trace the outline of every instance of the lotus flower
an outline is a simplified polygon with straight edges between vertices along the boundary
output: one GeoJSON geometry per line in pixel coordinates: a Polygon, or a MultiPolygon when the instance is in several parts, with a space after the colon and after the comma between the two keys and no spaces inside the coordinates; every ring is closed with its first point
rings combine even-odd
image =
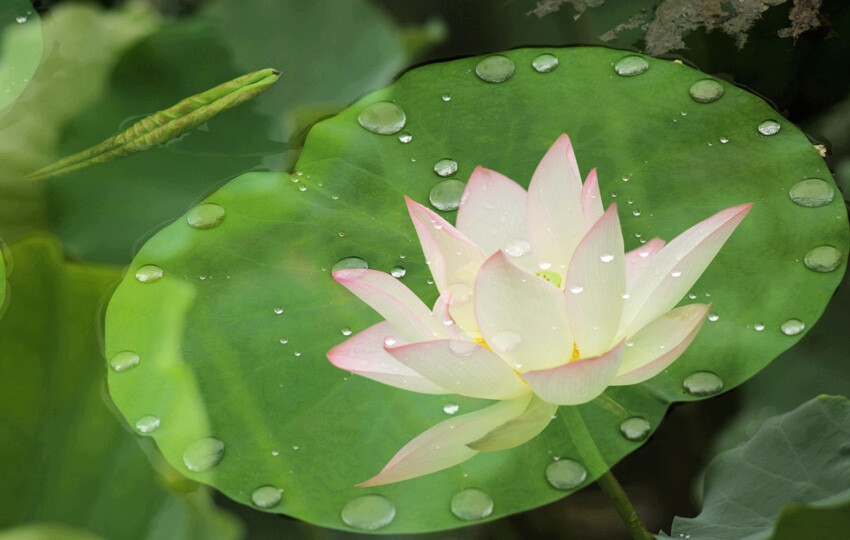
{"type": "Polygon", "coordinates": [[[432,310],[397,279],[386,273],[365,269],[335,271],[333,277],[385,318],[328,352],[329,361],[343,369],[405,390],[433,394],[457,394],[500,401],[488,407],[443,421],[407,443],[377,475],[359,486],[384,485],[420,476],[458,464],[480,452],[517,447],[541,433],[560,405],[578,405],[597,398],[609,386],[637,384],[657,375],[681,355],[699,331],[711,306],[699,303],[676,307],[753,205],[748,204],[727,208],[690,228],[667,244],[656,238],[627,254],[615,203],[604,211],[595,168],[582,183],[570,139],[563,134],[546,153],[532,176],[528,192],[504,175],[481,167],[475,169],[465,189],[454,226],[429,209],[406,198],[409,212],[440,295],[432,310]]]}

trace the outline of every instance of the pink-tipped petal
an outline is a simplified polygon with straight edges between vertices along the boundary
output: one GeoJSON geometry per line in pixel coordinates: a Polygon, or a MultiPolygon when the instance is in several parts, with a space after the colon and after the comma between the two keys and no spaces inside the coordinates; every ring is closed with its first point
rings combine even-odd
{"type": "Polygon", "coordinates": [[[518,265],[532,269],[536,264],[531,253],[531,246],[526,237],[526,227],[525,218],[527,194],[523,188],[510,179],[494,171],[479,166],[473,172],[465,189],[458,212],[456,224],[458,229],[477,245],[489,256],[501,249],[518,259],[518,265]]]}
{"type": "Polygon", "coordinates": [[[387,337],[394,338],[400,343],[404,343],[397,330],[384,320],[353,336],[327,353],[329,360],[337,367],[388,385],[416,392],[430,394],[446,394],[450,392],[427,379],[415,371],[403,365],[384,350],[384,342],[387,337]]]}
{"type": "Polygon", "coordinates": [[[437,385],[454,393],[470,397],[489,399],[511,399],[530,392],[529,388],[515,371],[497,355],[484,347],[470,341],[448,340],[438,340],[393,347],[385,347],[386,351],[398,361],[437,385]]]}
{"type": "Polygon", "coordinates": [[[566,292],[565,301],[568,323],[574,340],[582,357],[595,357],[610,349],[619,327],[626,286],[626,275],[622,232],[616,206],[612,204],[599,220],[592,227],[577,246],[569,266],[565,281],[566,292]]]}
{"type": "Polygon", "coordinates": [[[493,430],[483,437],[467,445],[474,450],[483,451],[497,451],[516,447],[532,439],[541,433],[551,421],[559,406],[543,401],[535,396],[525,412],[493,430]]]}
{"type": "Polygon", "coordinates": [[[562,364],[572,358],[573,344],[567,324],[562,291],[547,281],[515,266],[503,252],[498,252],[485,262],[478,275],[475,286],[475,314],[481,333],[492,350],[520,372],[537,369],[543,369],[562,364]]]}
{"type": "Polygon", "coordinates": [[[576,405],[588,402],[599,396],[612,382],[622,362],[626,342],[622,341],[609,351],[597,357],[581,359],[550,369],[524,373],[523,377],[532,388],[535,394],[547,402],[563,405],[576,405]]]}
{"type": "Polygon", "coordinates": [[[531,394],[512,400],[501,401],[484,409],[448,419],[425,431],[405,445],[389,462],[378,475],[358,485],[364,487],[388,484],[421,476],[451,467],[472,457],[479,452],[469,448],[467,444],[477,440],[524,411],[531,398],[531,394]]]}
{"type": "Polygon", "coordinates": [[[445,293],[440,295],[434,305],[432,312],[432,316],[443,324],[446,330],[449,339],[454,339],[463,340],[468,338],[457,326],[451,317],[449,310],[450,305],[451,293],[445,293]]]}
{"type": "Polygon", "coordinates": [[[443,338],[448,336],[445,326],[433,317],[431,312],[418,297],[397,279],[386,273],[365,269],[350,269],[334,272],[333,278],[365,302],[382,316],[408,341],[419,341],[443,338]]]}
{"type": "Polygon", "coordinates": [[[526,218],[527,235],[533,247],[533,252],[538,263],[551,266],[547,269],[564,275],[573,250],[582,237],[586,229],[584,216],[581,207],[582,184],[572,145],[567,135],[561,135],[543,157],[533,175],[528,191],[526,218]]]}
{"type": "Polygon", "coordinates": [[[590,229],[603,214],[604,210],[598,183],[597,169],[593,168],[589,173],[582,187],[581,196],[581,205],[587,229],[590,229]]]}
{"type": "Polygon", "coordinates": [[[654,238],[645,244],[625,254],[627,289],[629,291],[640,273],[644,270],[651,260],[664,246],[665,242],[658,238],[654,238]]]}
{"type": "Polygon", "coordinates": [[[475,275],[485,259],[482,250],[444,219],[432,211],[406,197],[408,208],[431,272],[440,293],[451,292],[450,313],[456,324],[469,334],[475,336],[478,332],[475,326],[472,297],[475,275]]]}
{"type": "Polygon", "coordinates": [[[711,305],[701,304],[691,304],[674,309],[652,321],[631,338],[625,351],[622,365],[612,385],[628,385],[642,382],[653,377],[665,369],[683,353],[697,335],[705,320],[711,305]]]}
{"type": "Polygon", "coordinates": [[[731,234],[751,209],[752,204],[744,204],[723,210],[685,231],[666,245],[653,257],[646,268],[640,274],[629,293],[629,297],[625,305],[620,335],[627,336],[635,334],[638,330],[664,313],[671,310],[690,289],[712,261],[731,234]]]}

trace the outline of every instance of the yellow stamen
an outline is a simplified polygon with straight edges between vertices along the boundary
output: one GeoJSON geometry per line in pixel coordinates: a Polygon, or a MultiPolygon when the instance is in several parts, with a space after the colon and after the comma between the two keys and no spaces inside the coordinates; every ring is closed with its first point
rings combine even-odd
{"type": "Polygon", "coordinates": [[[492,351],[491,347],[487,344],[483,337],[475,337],[471,339],[473,342],[486,348],[492,351]]]}
{"type": "Polygon", "coordinates": [[[577,347],[577,345],[574,341],[573,348],[573,350],[570,361],[568,362],[572,362],[579,359],[580,355],[579,351],[577,347]]]}

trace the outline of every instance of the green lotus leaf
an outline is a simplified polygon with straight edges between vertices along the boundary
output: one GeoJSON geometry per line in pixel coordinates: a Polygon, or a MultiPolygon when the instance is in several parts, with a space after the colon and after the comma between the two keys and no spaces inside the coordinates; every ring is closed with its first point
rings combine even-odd
{"type": "MultiPolygon", "coordinates": [[[[209,490],[186,479],[165,463],[149,442],[133,435],[129,426],[122,424],[104,402],[103,387],[106,372],[96,329],[104,300],[120,276],[118,268],[64,263],[60,245],[50,237],[36,236],[11,245],[16,268],[9,277],[10,291],[8,309],[0,323],[3,360],[0,364],[0,408],[4,413],[0,429],[0,460],[7,465],[0,477],[0,528],[16,527],[1,534],[2,539],[93,538],[140,540],[166,539],[183,540],[236,540],[242,536],[241,522],[214,506],[209,490]],[[78,536],[72,528],[86,531],[78,536]]],[[[136,432],[155,426],[154,420],[131,419],[136,432]]],[[[184,399],[191,394],[184,389],[181,410],[190,410],[184,399]]]]}
{"type": "Polygon", "coordinates": [[[0,5],[0,51],[0,86],[4,91],[0,93],[0,110],[14,102],[27,85],[35,72],[41,58],[43,46],[40,18],[28,0],[7,0],[0,5]]]}
{"type": "Polygon", "coordinates": [[[850,436],[850,401],[842,397],[822,396],[809,401],[788,413],[769,419],[747,443],[719,455],[708,468],[706,475],[705,494],[702,512],[695,518],[675,518],[671,536],[695,540],[792,540],[815,537],[820,540],[840,540],[846,538],[850,523],[850,470],[848,463],[850,452],[847,441],[850,436]]]}
{"type": "Polygon", "coordinates": [[[162,363],[179,356],[192,372],[209,432],[171,420],[169,428],[151,434],[168,461],[189,476],[251,506],[256,488],[269,485],[283,490],[281,501],[262,510],[291,515],[323,526],[342,529],[378,527],[385,533],[424,532],[467,525],[451,512],[451,500],[464,488],[478,488],[493,499],[492,519],[550,503],[589,483],[636,448],[647,435],[624,437],[620,424],[632,417],[643,418],[654,430],[672,401],[695,400],[740,385],[800,338],[779,329],[791,317],[814,324],[839,281],[846,262],[848,235],[846,209],[834,195],[835,185],[824,162],[803,134],[757,97],[720,80],[706,86],[724,89],[718,100],[689,90],[707,75],[679,63],[644,57],[629,64],[648,69],[621,77],[615,67],[628,53],[602,48],[516,49],[502,54],[514,65],[513,74],[500,83],[485,82],[475,74],[480,57],[422,66],[404,74],[393,86],[368,95],[335,117],[314,125],[293,174],[249,173],[231,181],[182,218],[158,233],[140,250],[109,306],[106,323],[106,355],[132,350],[142,361],[129,373],[110,372],[109,391],[125,417],[182,415],[160,396],[173,396],[182,382],[165,377],[162,363]],[[324,356],[331,347],[380,320],[374,312],[331,279],[330,270],[343,257],[360,257],[374,269],[405,275],[399,278],[428,304],[438,297],[403,201],[403,194],[425,204],[442,177],[434,173],[435,163],[448,158],[459,164],[452,176],[463,183],[477,164],[494,169],[527,186],[535,166],[553,141],[564,131],[571,136],[583,174],[597,166],[605,205],[618,202],[628,250],[655,236],[668,240],[702,219],[726,207],[753,201],[754,208],[683,302],[714,302],[714,314],[686,353],[666,371],[642,385],[610,388],[601,399],[576,407],[560,407],[557,420],[531,442],[512,450],[482,453],[456,467],[402,483],[366,489],[352,487],[377,473],[402,445],[455,410],[462,414],[482,408],[489,402],[455,396],[427,396],[399,390],[335,369],[324,356]],[[189,470],[183,460],[190,443],[184,430],[222,442],[214,451],[218,464],[200,472],[189,470]],[[375,130],[399,132],[381,136],[362,127],[358,119],[368,106],[390,100],[405,113],[404,127],[397,114],[375,130]],[[823,179],[814,196],[800,198],[796,183],[809,178],[823,179]],[[532,66],[541,53],[556,56],[558,66],[542,73],[532,66]],[[178,304],[174,291],[188,286],[195,293],[188,305],[178,304]],[[836,248],[813,258],[806,255],[824,244],[836,248]],[[772,119],[781,129],[772,130],[757,127],[772,119]],[[176,321],[174,313],[185,310],[185,320],[176,321]]]}

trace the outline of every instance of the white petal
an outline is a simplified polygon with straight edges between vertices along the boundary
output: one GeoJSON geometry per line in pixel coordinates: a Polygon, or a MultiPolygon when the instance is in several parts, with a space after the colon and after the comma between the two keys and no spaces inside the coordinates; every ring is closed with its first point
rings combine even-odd
{"type": "Polygon", "coordinates": [[[448,419],[427,430],[406,444],[390,461],[378,475],[358,485],[363,487],[388,484],[424,475],[451,467],[472,457],[479,452],[469,448],[467,444],[477,440],[524,411],[531,398],[531,394],[512,400],[501,401],[484,409],[448,419]]]}
{"type": "Polygon", "coordinates": [[[448,340],[439,340],[392,347],[385,347],[386,351],[402,364],[408,367],[439,386],[447,389],[454,393],[470,397],[490,399],[511,399],[530,392],[529,388],[515,371],[497,355],[484,347],[470,341],[448,340]]]}
{"type": "Polygon", "coordinates": [[[650,261],[664,246],[665,242],[658,238],[654,238],[645,244],[625,254],[625,258],[627,282],[627,290],[631,289],[637,278],[640,274],[648,265],[650,261]]]}
{"type": "Polygon", "coordinates": [[[621,336],[631,335],[651,321],[673,308],[694,284],[711,262],[726,241],[753,205],[745,204],[723,210],[685,231],[663,247],[640,274],[630,292],[630,296],[624,307],[624,315],[621,325],[621,336]]]}
{"type": "Polygon", "coordinates": [[[452,339],[467,340],[468,338],[457,326],[451,317],[449,310],[451,293],[444,293],[439,296],[432,311],[432,316],[443,324],[446,330],[448,338],[452,339]]]}
{"type": "Polygon", "coordinates": [[[529,186],[527,203],[526,220],[527,235],[532,245],[533,252],[538,263],[551,265],[549,269],[563,276],[565,272],[573,251],[585,232],[585,220],[581,206],[581,196],[582,184],[570,139],[563,134],[547,152],[536,169],[529,186]]]}
{"type": "Polygon", "coordinates": [[[547,281],[515,266],[503,252],[496,252],[482,267],[476,280],[475,291],[475,313],[481,333],[489,346],[501,357],[520,372],[551,367],[566,362],[572,357],[573,345],[567,324],[562,291],[547,281]]]}
{"type": "Polygon", "coordinates": [[[599,396],[612,382],[621,364],[625,347],[624,342],[620,342],[617,346],[599,357],[580,359],[555,368],[524,373],[523,377],[529,384],[536,395],[548,402],[564,405],[576,405],[588,402],[599,396]]]}
{"type": "Polygon", "coordinates": [[[497,451],[511,448],[521,445],[537,436],[548,426],[559,406],[541,400],[535,396],[526,411],[490,432],[480,439],[468,444],[470,448],[480,451],[497,451]]]}
{"type": "Polygon", "coordinates": [[[612,204],[604,214],[587,233],[575,250],[567,272],[565,302],[569,327],[582,357],[598,356],[611,348],[619,326],[626,287],[623,239],[616,206],[612,204]]]}
{"type": "Polygon", "coordinates": [[[654,320],[629,339],[630,346],[626,346],[623,362],[612,385],[622,385],[635,384],[651,378],[665,369],[683,353],[698,333],[712,305],[700,304],[691,304],[674,309],[654,320]]]}
{"type": "Polygon", "coordinates": [[[450,392],[428,380],[415,371],[403,365],[384,350],[385,337],[393,337],[400,343],[404,343],[398,331],[384,320],[351,337],[327,353],[329,360],[337,367],[388,385],[416,392],[430,394],[446,394],[450,392]]]}
{"type": "Polygon", "coordinates": [[[598,183],[597,171],[595,168],[591,170],[582,186],[581,197],[581,205],[585,220],[586,228],[590,229],[603,214],[604,210],[598,183]]]}

